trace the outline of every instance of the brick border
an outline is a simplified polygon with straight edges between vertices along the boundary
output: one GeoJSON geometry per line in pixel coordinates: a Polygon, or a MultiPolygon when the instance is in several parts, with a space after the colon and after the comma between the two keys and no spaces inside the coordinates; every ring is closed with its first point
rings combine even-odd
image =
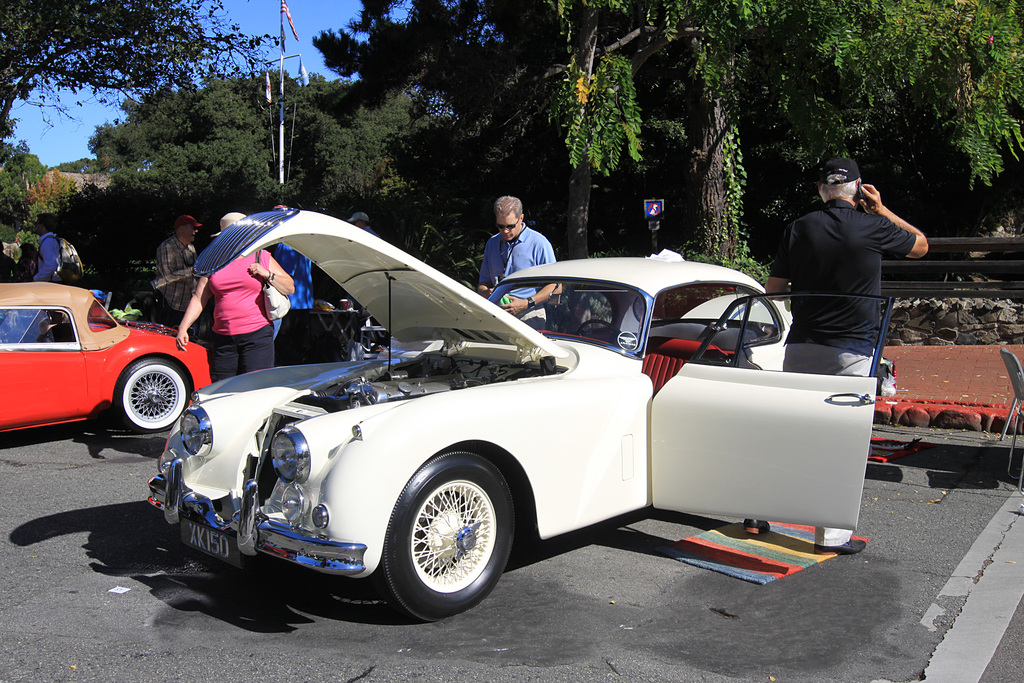
{"type": "MultiPolygon", "coordinates": [[[[954,403],[945,401],[922,399],[901,399],[893,397],[878,397],[876,401],[874,419],[875,424],[921,427],[930,427],[1001,433],[1008,417],[1010,406],[1002,404],[970,403],[954,403]]],[[[1024,417],[1017,420],[1016,430],[1018,434],[1024,434],[1024,417]]]]}

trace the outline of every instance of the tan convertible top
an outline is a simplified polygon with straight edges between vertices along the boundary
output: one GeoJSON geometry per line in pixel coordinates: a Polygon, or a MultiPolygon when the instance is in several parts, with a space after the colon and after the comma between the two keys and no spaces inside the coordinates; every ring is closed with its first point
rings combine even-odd
{"type": "Polygon", "coordinates": [[[40,282],[38,283],[0,283],[0,308],[14,306],[37,307],[65,307],[72,312],[82,349],[92,351],[110,347],[128,337],[131,331],[125,326],[116,322],[99,303],[89,290],[57,283],[40,282]],[[102,316],[102,322],[89,326],[89,310],[92,309],[94,317],[102,316]],[[92,308],[96,303],[98,310],[92,308]]]}

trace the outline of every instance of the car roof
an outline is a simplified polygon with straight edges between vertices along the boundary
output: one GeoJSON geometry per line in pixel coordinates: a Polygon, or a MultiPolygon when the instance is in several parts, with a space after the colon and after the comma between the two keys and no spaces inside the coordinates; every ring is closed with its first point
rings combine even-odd
{"type": "Polygon", "coordinates": [[[73,315],[83,350],[98,350],[112,346],[130,335],[130,330],[123,325],[101,330],[93,329],[88,323],[89,310],[97,300],[90,291],[82,288],[58,283],[39,282],[37,283],[0,283],[0,306],[53,307],[63,307],[69,309],[73,315]]]}
{"type": "Polygon", "coordinates": [[[529,268],[510,275],[507,280],[546,278],[596,280],[616,282],[632,286],[654,296],[666,288],[701,282],[742,284],[758,292],[764,291],[760,283],[743,273],[726,267],[692,261],[673,260],[645,257],[610,257],[562,261],[529,268]]]}

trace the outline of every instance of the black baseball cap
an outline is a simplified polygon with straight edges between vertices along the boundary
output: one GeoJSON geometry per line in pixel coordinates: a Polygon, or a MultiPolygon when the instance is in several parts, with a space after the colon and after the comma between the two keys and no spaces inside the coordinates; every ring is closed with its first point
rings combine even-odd
{"type": "Polygon", "coordinates": [[[860,173],[856,162],[852,159],[840,158],[828,160],[825,164],[820,177],[820,183],[834,185],[843,184],[854,181],[860,178],[860,173]]]}

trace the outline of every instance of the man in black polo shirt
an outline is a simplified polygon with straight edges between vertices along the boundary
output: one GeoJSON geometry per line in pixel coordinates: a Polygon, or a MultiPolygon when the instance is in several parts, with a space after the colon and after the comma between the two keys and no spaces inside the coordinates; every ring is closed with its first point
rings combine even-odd
{"type": "MultiPolygon", "coordinates": [[[[765,288],[768,293],[801,292],[880,295],[882,254],[919,258],[927,254],[928,244],[925,235],[883,205],[879,191],[872,185],[862,184],[856,162],[850,159],[832,159],[826,163],[818,183],[818,192],[825,206],[794,221],[785,230],[765,288]]],[[[880,321],[878,301],[809,297],[792,301],[793,327],[788,335],[784,371],[824,374],[868,376],[880,321]]],[[[851,554],[864,550],[864,541],[851,540],[852,530],[818,527],[814,542],[818,551],[851,554]]],[[[747,519],[743,525],[749,533],[764,533],[769,529],[766,522],[747,519]]]]}

